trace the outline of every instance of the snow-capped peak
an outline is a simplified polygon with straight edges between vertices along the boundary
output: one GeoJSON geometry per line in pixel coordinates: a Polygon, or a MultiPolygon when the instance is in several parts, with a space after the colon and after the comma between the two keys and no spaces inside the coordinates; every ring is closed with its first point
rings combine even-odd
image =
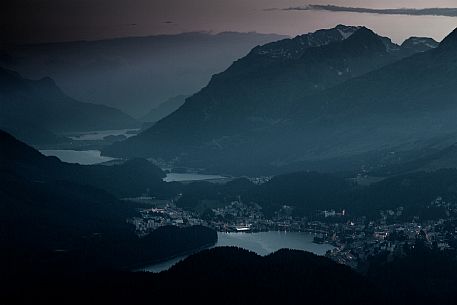
{"type": "Polygon", "coordinates": [[[283,59],[290,59],[299,58],[305,50],[311,47],[317,47],[344,40],[348,38],[361,27],[351,26],[339,25],[334,28],[330,29],[319,30],[315,32],[297,36],[291,39],[286,39],[260,46],[254,49],[252,53],[259,55],[266,56],[270,58],[283,59]]]}
{"type": "Polygon", "coordinates": [[[344,40],[348,38],[361,27],[356,26],[352,26],[338,25],[335,29],[340,33],[343,39],[344,40]]]}

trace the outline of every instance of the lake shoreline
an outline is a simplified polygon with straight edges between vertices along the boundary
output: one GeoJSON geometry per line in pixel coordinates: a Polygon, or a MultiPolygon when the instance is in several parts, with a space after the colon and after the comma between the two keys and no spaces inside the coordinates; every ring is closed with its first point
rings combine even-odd
{"type": "Polygon", "coordinates": [[[132,270],[138,272],[149,272],[158,273],[169,269],[176,264],[190,256],[204,250],[219,247],[238,247],[255,253],[261,256],[265,256],[284,248],[310,252],[321,256],[335,248],[333,245],[327,243],[319,244],[313,242],[312,233],[287,231],[265,231],[263,232],[217,232],[218,238],[217,242],[209,246],[203,247],[190,253],[189,254],[177,255],[167,260],[151,264],[146,264],[132,270]]]}
{"type": "Polygon", "coordinates": [[[212,248],[216,243],[217,245],[217,240],[214,242],[212,242],[202,246],[195,249],[190,250],[186,251],[170,256],[166,258],[150,261],[143,262],[136,264],[130,265],[123,268],[134,272],[152,272],[150,271],[145,270],[145,267],[151,267],[155,265],[158,265],[165,262],[173,260],[177,258],[183,257],[183,259],[187,258],[189,256],[200,252],[204,250],[212,248]]]}

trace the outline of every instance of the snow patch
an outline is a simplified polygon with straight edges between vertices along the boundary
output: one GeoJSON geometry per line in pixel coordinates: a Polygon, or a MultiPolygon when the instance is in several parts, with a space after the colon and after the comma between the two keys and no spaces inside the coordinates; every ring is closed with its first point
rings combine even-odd
{"type": "Polygon", "coordinates": [[[355,31],[343,31],[342,29],[338,29],[339,33],[340,33],[344,40],[350,37],[354,32],[355,31]]]}

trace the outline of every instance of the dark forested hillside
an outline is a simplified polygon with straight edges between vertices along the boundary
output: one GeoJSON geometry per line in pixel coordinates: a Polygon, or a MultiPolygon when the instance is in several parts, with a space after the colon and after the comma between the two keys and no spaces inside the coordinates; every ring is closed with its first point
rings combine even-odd
{"type": "Polygon", "coordinates": [[[271,217],[285,206],[292,208],[292,215],[299,217],[305,216],[314,217],[318,211],[329,210],[345,210],[347,214],[354,217],[361,216],[366,216],[371,219],[379,218],[381,211],[402,209],[402,219],[411,220],[415,217],[424,220],[442,218],[446,216],[444,207],[435,207],[432,202],[439,198],[450,204],[457,203],[457,169],[444,169],[430,172],[421,171],[390,177],[366,186],[357,184],[352,180],[332,175],[313,172],[299,172],[275,176],[269,181],[258,186],[245,179],[238,179],[226,184],[217,184],[206,182],[197,182],[186,185],[181,188],[182,196],[176,204],[181,207],[199,212],[228,205],[233,201],[240,200],[246,204],[255,203],[261,206],[264,214],[271,217]]]}
{"type": "Polygon", "coordinates": [[[455,304],[457,297],[453,288],[457,282],[456,271],[457,264],[452,251],[447,253],[425,248],[418,245],[402,257],[391,260],[384,256],[373,257],[370,262],[370,269],[365,273],[360,273],[347,267],[336,263],[327,258],[300,251],[284,249],[270,255],[263,257],[239,248],[217,248],[203,251],[188,258],[167,271],[158,274],[106,271],[102,273],[86,273],[70,276],[59,273],[53,273],[45,277],[28,276],[23,278],[19,276],[11,277],[4,287],[8,289],[0,293],[0,300],[12,304],[34,303],[61,304],[63,298],[66,304],[78,304],[90,302],[108,304],[123,304],[127,303],[144,304],[158,303],[163,304],[175,304],[181,302],[204,304],[232,304],[326,304],[393,304],[397,305],[428,304],[438,302],[443,305],[455,304]],[[22,289],[27,289],[27,294],[22,293],[22,289]],[[35,286],[39,280],[41,285],[35,286]]]}
{"type": "Polygon", "coordinates": [[[13,304],[31,300],[52,304],[56,303],[62,296],[73,295],[67,304],[76,304],[87,301],[89,296],[96,303],[116,304],[132,302],[136,304],[148,304],[157,302],[161,304],[174,304],[182,302],[205,304],[262,304],[302,304],[303,302],[327,304],[367,304],[382,304],[383,296],[378,294],[376,299],[371,298],[376,293],[373,286],[362,276],[347,267],[334,263],[328,259],[300,251],[283,250],[265,257],[261,257],[251,252],[235,248],[215,248],[192,256],[168,271],[157,275],[137,273],[112,273],[89,275],[78,280],[58,282],[53,278],[46,287],[57,287],[53,291],[32,289],[25,295],[15,295],[14,290],[9,292],[13,304]]]}
{"type": "Polygon", "coordinates": [[[203,227],[190,227],[183,229],[172,227],[164,227],[143,238],[137,237],[134,233],[134,227],[127,223],[127,219],[137,215],[136,204],[120,201],[105,192],[89,186],[83,186],[68,182],[58,182],[34,181],[0,170],[0,241],[2,245],[1,257],[2,280],[16,273],[27,272],[31,274],[44,272],[52,275],[54,270],[65,274],[97,270],[101,268],[122,268],[156,262],[215,243],[217,239],[216,231],[203,227]]]}
{"type": "Polygon", "coordinates": [[[120,198],[125,197],[132,197],[139,196],[149,191],[157,197],[172,197],[175,193],[176,184],[170,183],[166,183],[161,180],[165,175],[161,169],[144,159],[133,159],[117,165],[108,166],[102,165],[84,165],[64,163],[53,157],[46,157],[31,147],[17,140],[12,136],[0,130],[0,157],[2,161],[0,165],[0,169],[11,171],[30,180],[35,180],[51,182],[63,180],[82,185],[90,185],[104,190],[120,198]]]}
{"type": "Polygon", "coordinates": [[[134,226],[127,223],[128,219],[138,215],[139,204],[119,200],[118,198],[129,195],[138,196],[148,188],[158,196],[173,196],[175,192],[173,184],[168,184],[162,181],[163,172],[145,160],[133,160],[121,165],[109,166],[83,166],[66,164],[54,158],[45,157],[34,149],[18,141],[8,134],[0,131],[0,241],[2,248],[0,255],[0,266],[3,276],[7,277],[18,272],[50,272],[54,269],[70,273],[94,270],[101,268],[122,268],[161,260],[215,243],[217,239],[216,231],[203,227],[190,227],[183,229],[172,227],[164,227],[143,238],[139,238],[134,231],[134,226]]]}

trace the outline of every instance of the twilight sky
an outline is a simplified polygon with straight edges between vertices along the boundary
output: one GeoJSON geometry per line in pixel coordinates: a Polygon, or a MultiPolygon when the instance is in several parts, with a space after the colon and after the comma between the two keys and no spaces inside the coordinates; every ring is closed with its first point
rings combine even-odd
{"type": "Polygon", "coordinates": [[[101,39],[116,37],[177,33],[191,31],[240,31],[244,32],[251,31],[295,35],[334,26],[340,23],[350,25],[364,25],[383,35],[391,37],[395,42],[401,42],[409,36],[428,36],[440,40],[457,26],[457,0],[271,0],[14,0],[7,4],[2,4],[0,15],[0,43],[21,43],[101,39]],[[423,8],[434,8],[424,12],[423,8]],[[331,7],[319,7],[324,5],[333,5],[331,7]],[[435,8],[451,8],[445,10],[435,8]]]}

